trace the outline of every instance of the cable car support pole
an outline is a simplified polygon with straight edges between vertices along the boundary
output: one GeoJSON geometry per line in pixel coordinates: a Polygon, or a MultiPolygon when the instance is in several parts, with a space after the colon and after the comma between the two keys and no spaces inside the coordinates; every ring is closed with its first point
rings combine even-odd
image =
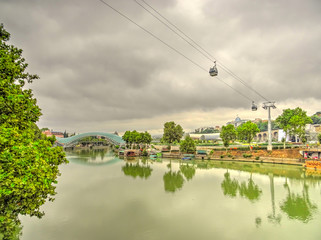
{"type": "Polygon", "coordinates": [[[268,144],[267,149],[268,151],[272,151],[272,140],[271,123],[271,108],[275,109],[277,107],[274,104],[274,102],[267,102],[263,103],[263,108],[267,110],[268,110],[268,144]]]}

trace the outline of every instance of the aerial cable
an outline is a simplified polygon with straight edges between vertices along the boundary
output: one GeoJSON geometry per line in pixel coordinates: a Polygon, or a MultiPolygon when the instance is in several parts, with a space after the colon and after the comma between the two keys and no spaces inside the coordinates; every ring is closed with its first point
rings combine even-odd
{"type": "MultiPolygon", "coordinates": [[[[167,43],[155,35],[151,32],[140,25],[138,24],[127,16],[116,9],[109,4],[102,0],[98,0],[101,2],[129,21],[144,31],[152,36],[177,53],[182,56],[189,61],[201,69],[207,72],[209,71],[182,53],[178,50],[167,43]]],[[[224,81],[219,78],[216,78],[220,81],[238,93],[245,98],[251,101],[254,101],[236,89],[224,81]]]]}
{"type": "MultiPolygon", "coordinates": [[[[166,23],[160,19],[152,13],[141,4],[136,1],[138,0],[134,0],[135,2],[148,12],[162,23],[181,38],[199,52],[210,61],[215,62],[217,61],[215,57],[206,50],[190,37],[187,35],[179,28],[168,19],[164,16],[158,11],[144,0],[140,0],[166,21],[168,23],[166,23]],[[183,37],[176,32],[179,31],[185,37],[183,37]],[[168,25],[169,24],[174,27],[177,31],[176,31],[168,25]],[[197,47],[193,46],[194,43],[197,47]],[[187,41],[190,40],[191,42],[187,41]]],[[[253,91],[254,92],[259,96],[265,100],[270,101],[252,87],[249,85],[242,79],[234,73],[227,67],[219,61],[217,63],[222,69],[233,77],[246,87],[253,91]]]]}
{"type": "Polygon", "coordinates": [[[207,71],[207,69],[206,69],[188,57],[175,48],[170,45],[164,41],[148,30],[137,23],[135,22],[127,16],[116,9],[109,4],[102,0],[98,0],[116,12],[120,15],[125,18],[129,21],[134,24],[141,29],[152,36],[156,39],[161,42],[168,47],[177,53],[182,56],[189,61],[200,68],[201,69],[207,71]]]}
{"type": "MultiPolygon", "coordinates": [[[[169,29],[183,40],[189,44],[192,47],[196,50],[206,58],[212,62],[213,62],[213,59],[208,56],[201,51],[191,43],[188,41],[181,35],[171,27],[165,22],[162,20],[149,10],[136,0],[132,0],[134,1],[146,11],[154,17],[159,21],[162,23],[169,29]]],[[[175,28],[182,33],[176,26],[175,28]]],[[[146,3],[149,7],[149,5],[144,1],[145,5],[146,3]]],[[[168,21],[166,18],[165,20],[168,22],[168,21]]],[[[155,11],[157,11],[153,9],[154,8],[151,8],[155,11]]],[[[162,16],[164,18],[161,14],[160,16],[162,16]]],[[[170,22],[169,23],[172,25],[170,22]]]]}
{"type": "Polygon", "coordinates": [[[238,93],[245,98],[252,102],[254,102],[254,101],[244,94],[227,83],[223,80],[218,77],[216,77],[217,79],[232,89],[238,93]]]}
{"type": "MultiPolygon", "coordinates": [[[[158,11],[145,1],[144,0],[140,0],[143,2],[155,12],[161,17],[168,23],[171,25],[185,37],[188,39],[197,46],[197,47],[203,51],[202,55],[203,54],[204,56],[204,52],[207,56],[205,57],[208,58],[211,62],[216,61],[214,57],[212,56],[203,48],[196,42],[191,38],[187,35],[180,29],[168,19],[164,16],[158,11]]],[[[135,1],[137,0],[133,0],[135,1]]]]}

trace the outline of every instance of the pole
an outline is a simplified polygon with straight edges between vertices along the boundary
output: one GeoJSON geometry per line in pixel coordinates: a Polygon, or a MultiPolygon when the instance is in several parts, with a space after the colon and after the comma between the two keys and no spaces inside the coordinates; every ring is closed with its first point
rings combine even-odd
{"type": "Polygon", "coordinates": [[[267,149],[268,151],[272,151],[272,140],[271,123],[271,108],[275,109],[276,108],[274,104],[274,102],[267,102],[263,104],[263,108],[267,110],[268,110],[268,144],[267,149]]]}
{"type": "Polygon", "coordinates": [[[267,149],[268,151],[272,151],[272,140],[271,125],[271,108],[269,105],[268,110],[268,145],[267,149]]]}

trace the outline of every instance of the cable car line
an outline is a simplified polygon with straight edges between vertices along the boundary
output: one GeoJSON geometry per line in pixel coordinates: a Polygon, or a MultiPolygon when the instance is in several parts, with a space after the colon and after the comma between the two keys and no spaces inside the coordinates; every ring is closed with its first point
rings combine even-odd
{"type": "Polygon", "coordinates": [[[129,21],[134,24],[141,29],[155,38],[171,49],[177,53],[182,56],[189,61],[200,68],[201,69],[207,71],[207,69],[206,69],[188,57],[175,48],[170,45],[161,39],[151,32],[135,22],[127,16],[116,9],[109,4],[102,0],[98,0],[116,12],[120,15],[125,18],[129,21]]]}
{"type": "MultiPolygon", "coordinates": [[[[217,61],[215,57],[201,46],[195,41],[190,37],[187,35],[179,28],[168,19],[164,16],[158,11],[144,0],[140,0],[166,21],[167,23],[164,22],[154,14],[146,8],[136,0],[134,0],[136,3],[153,16],[167,27],[186,42],[203,55],[204,57],[213,62],[217,61]],[[177,31],[174,30],[167,24],[168,22],[169,24],[174,27],[177,31]],[[178,30],[183,36],[181,36],[181,35],[177,32],[178,30]],[[186,39],[187,37],[191,42],[190,42],[186,39]],[[191,43],[193,43],[198,47],[196,47],[191,43]],[[186,38],[183,37],[184,35],[186,38]]],[[[267,101],[270,101],[266,98],[260,93],[252,87],[249,85],[242,79],[234,73],[227,67],[222,63],[218,61],[218,65],[227,73],[237,80],[246,87],[253,91],[254,92],[263,99],[267,101]]]]}
{"type": "MultiPolygon", "coordinates": [[[[158,17],[136,0],[132,0],[134,1],[146,11],[158,20],[163,24],[169,29],[173,32],[183,40],[189,44],[189,45],[195,49],[206,58],[211,61],[213,62],[213,60],[208,56],[201,51],[191,43],[188,41],[181,35],[166,23],[158,17]]],[[[183,32],[179,30],[181,33],[183,32]]],[[[142,2],[146,3],[145,1],[142,2]]],[[[148,3],[147,5],[149,6],[148,3]]],[[[155,11],[154,8],[153,10],[155,11]]],[[[166,21],[168,21],[167,19],[166,21]]]]}
{"type": "Polygon", "coordinates": [[[254,101],[250,98],[244,94],[242,93],[238,90],[234,88],[223,80],[218,77],[216,77],[217,79],[232,89],[238,93],[242,96],[247,99],[253,103],[254,101]]]}
{"type": "MultiPolygon", "coordinates": [[[[209,71],[182,53],[178,50],[167,43],[158,37],[148,30],[143,27],[121,12],[116,9],[109,4],[102,0],[98,0],[102,3],[107,6],[114,11],[141,29],[155,38],[174,51],[188,60],[192,63],[197,66],[201,69],[207,72],[209,71]]],[[[223,80],[218,77],[217,78],[217,79],[242,96],[252,102],[253,102],[253,100],[230,85],[223,80]]]]}
{"type": "Polygon", "coordinates": [[[200,49],[204,52],[201,54],[205,54],[207,55],[206,58],[208,58],[211,62],[216,61],[214,57],[210,54],[201,46],[190,37],[187,35],[174,24],[168,19],[144,0],[140,0],[143,2],[154,11],[166,21],[171,25],[178,31],[182,34],[193,43],[200,49]],[[214,59],[214,60],[212,59],[213,57],[214,59]]]}

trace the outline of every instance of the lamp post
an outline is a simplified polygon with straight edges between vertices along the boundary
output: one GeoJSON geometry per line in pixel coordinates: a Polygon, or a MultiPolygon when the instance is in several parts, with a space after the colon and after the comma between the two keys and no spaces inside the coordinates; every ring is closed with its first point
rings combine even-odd
{"type": "Polygon", "coordinates": [[[263,103],[263,108],[267,110],[268,110],[268,144],[267,149],[268,151],[272,151],[272,141],[271,124],[271,108],[275,109],[277,107],[273,104],[276,102],[267,102],[263,103]]]}

